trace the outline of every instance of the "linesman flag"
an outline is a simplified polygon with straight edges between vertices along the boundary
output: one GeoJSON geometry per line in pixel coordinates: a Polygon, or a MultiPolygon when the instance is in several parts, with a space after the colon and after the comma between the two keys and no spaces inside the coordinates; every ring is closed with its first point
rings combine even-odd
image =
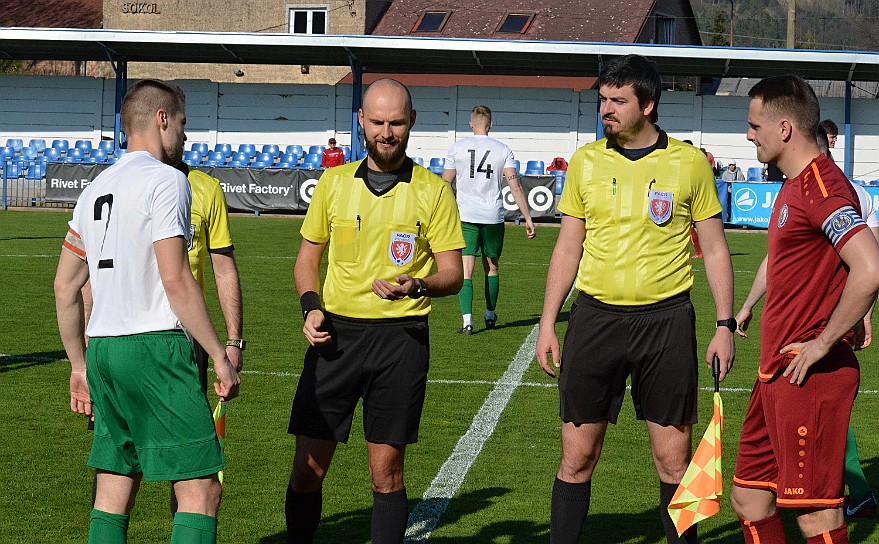
{"type": "Polygon", "coordinates": [[[695,524],[717,513],[720,508],[720,498],[722,494],[722,472],[721,465],[723,422],[723,406],[719,391],[719,358],[715,356],[712,369],[715,383],[713,416],[693,457],[689,466],[668,507],[669,514],[679,535],[695,524]]]}
{"type": "MultiPolygon", "coordinates": [[[[225,401],[219,401],[213,412],[216,432],[221,449],[225,450],[226,424],[226,414],[227,406],[225,401]]],[[[218,473],[218,479],[222,485],[224,482],[224,471],[221,469],[218,473]]]]}

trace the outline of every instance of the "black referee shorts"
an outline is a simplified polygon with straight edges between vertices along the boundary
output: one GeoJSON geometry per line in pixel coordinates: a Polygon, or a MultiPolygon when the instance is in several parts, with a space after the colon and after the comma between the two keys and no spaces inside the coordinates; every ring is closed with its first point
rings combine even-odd
{"type": "Polygon", "coordinates": [[[654,304],[634,306],[608,305],[581,292],[572,307],[562,353],[562,363],[559,383],[561,420],[577,424],[607,421],[616,423],[623,402],[627,378],[631,375],[631,394],[637,418],[664,425],[691,425],[697,422],[698,363],[696,354],[695,313],[687,292],[654,304]]]}
{"type": "Polygon", "coordinates": [[[334,338],[329,345],[309,348],[306,354],[303,372],[298,384],[292,407],[288,433],[347,443],[357,402],[363,397],[363,420],[365,437],[368,442],[395,445],[403,445],[417,442],[420,419],[424,402],[429,361],[429,339],[427,317],[372,320],[354,319],[326,313],[325,329],[334,338]]]}

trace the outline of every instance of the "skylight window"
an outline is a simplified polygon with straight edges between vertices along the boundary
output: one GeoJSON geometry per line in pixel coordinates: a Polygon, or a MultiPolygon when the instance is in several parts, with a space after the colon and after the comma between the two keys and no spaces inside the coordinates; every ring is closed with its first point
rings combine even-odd
{"type": "Polygon", "coordinates": [[[451,11],[425,11],[418,20],[412,30],[412,32],[426,33],[427,32],[436,33],[441,32],[451,14],[451,11]]]}
{"type": "Polygon", "coordinates": [[[533,20],[535,13],[507,13],[496,31],[499,33],[517,33],[524,34],[528,29],[533,20]]]}

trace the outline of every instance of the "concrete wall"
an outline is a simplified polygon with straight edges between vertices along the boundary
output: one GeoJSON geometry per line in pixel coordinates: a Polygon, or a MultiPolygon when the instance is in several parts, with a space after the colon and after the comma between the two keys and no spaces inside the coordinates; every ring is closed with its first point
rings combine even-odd
{"type": "MultiPolygon", "coordinates": [[[[425,158],[444,157],[451,143],[469,134],[469,113],[473,106],[483,103],[493,109],[493,136],[509,144],[519,161],[536,160],[550,161],[557,156],[569,158],[578,147],[595,140],[597,91],[460,86],[456,87],[415,87],[411,89],[418,118],[410,139],[409,154],[425,158]]],[[[177,80],[187,94],[187,134],[190,142],[229,143],[324,145],[331,135],[343,146],[351,143],[351,85],[230,84],[199,80],[177,80]]],[[[115,80],[90,78],[18,76],[0,76],[0,146],[7,138],[84,139],[113,138],[115,80]]],[[[692,140],[696,146],[708,149],[722,164],[734,159],[742,169],[759,166],[753,145],[745,139],[748,99],[744,97],[701,96],[691,92],[664,91],[659,108],[659,125],[675,138],[692,140]]],[[[873,99],[855,99],[853,105],[854,176],[864,179],[879,179],[879,112],[873,99]]],[[[844,118],[843,99],[822,99],[822,117],[834,118],[841,127],[844,118]]],[[[842,163],[845,137],[841,133],[834,156],[842,163]]]]}

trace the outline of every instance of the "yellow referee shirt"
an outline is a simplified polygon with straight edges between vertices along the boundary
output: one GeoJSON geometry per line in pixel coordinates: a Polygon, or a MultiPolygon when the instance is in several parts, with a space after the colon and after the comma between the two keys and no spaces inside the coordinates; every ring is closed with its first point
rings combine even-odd
{"type": "Polygon", "coordinates": [[[192,195],[191,223],[190,227],[191,241],[188,252],[191,271],[204,292],[205,288],[205,263],[208,257],[208,251],[214,251],[226,249],[232,250],[233,244],[228,222],[228,215],[225,197],[218,180],[201,171],[191,169],[188,174],[192,195]]]}
{"type": "Polygon", "coordinates": [[[405,273],[417,279],[432,275],[435,253],[463,248],[464,243],[456,201],[449,184],[442,179],[407,158],[395,184],[383,194],[374,194],[366,182],[367,168],[366,159],[326,170],[316,186],[301,231],[303,238],[315,243],[329,243],[328,267],[323,289],[323,304],[326,311],[347,317],[370,319],[428,315],[431,306],[429,297],[393,301],[381,299],[372,292],[371,285],[375,278],[395,282],[394,277],[405,273]]]}
{"type": "Polygon", "coordinates": [[[558,208],[564,214],[585,220],[586,237],[575,285],[578,289],[602,302],[617,305],[637,305],[655,303],[689,290],[694,283],[688,247],[691,222],[710,218],[721,211],[715,180],[706,157],[698,148],[670,138],[662,130],[655,150],[637,160],[629,160],[604,138],[581,148],[571,158],[558,208]]]}

